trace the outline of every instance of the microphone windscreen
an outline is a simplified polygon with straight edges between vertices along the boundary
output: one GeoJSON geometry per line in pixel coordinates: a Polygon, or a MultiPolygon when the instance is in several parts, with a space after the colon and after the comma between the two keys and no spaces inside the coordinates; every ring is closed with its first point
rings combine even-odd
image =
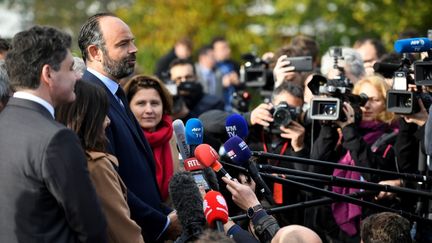
{"type": "Polygon", "coordinates": [[[427,38],[422,38],[412,38],[397,40],[394,44],[394,50],[399,53],[424,52],[430,50],[431,46],[430,40],[427,38]]]}
{"type": "Polygon", "coordinates": [[[224,144],[224,148],[226,152],[226,153],[234,163],[241,166],[248,162],[250,158],[252,155],[252,153],[248,146],[240,137],[236,136],[234,136],[227,140],[224,144]]]}
{"type": "Polygon", "coordinates": [[[248,125],[245,119],[241,115],[237,114],[233,114],[229,116],[228,116],[225,123],[225,128],[227,133],[229,137],[238,136],[241,138],[246,138],[248,135],[248,125]]]}
{"type": "Polygon", "coordinates": [[[192,175],[190,172],[178,172],[174,174],[169,184],[169,191],[172,202],[174,207],[177,211],[178,218],[184,230],[190,235],[194,234],[200,231],[202,232],[203,227],[205,224],[205,219],[202,206],[203,200],[198,188],[192,175]]]}
{"type": "Polygon", "coordinates": [[[179,152],[181,155],[183,160],[187,159],[187,158],[191,157],[191,155],[189,147],[187,143],[186,142],[185,128],[182,120],[178,119],[177,118],[174,122],[173,120],[173,128],[177,145],[179,150],[179,152]]]}
{"type": "Polygon", "coordinates": [[[224,225],[228,220],[229,214],[227,204],[225,199],[220,192],[214,191],[210,191],[205,195],[203,205],[205,217],[207,221],[208,224],[213,227],[216,221],[221,221],[224,225]]]}
{"type": "Polygon", "coordinates": [[[190,118],[186,123],[185,134],[186,132],[186,143],[189,145],[197,145],[202,144],[203,140],[203,126],[200,120],[196,118],[190,118]]]}

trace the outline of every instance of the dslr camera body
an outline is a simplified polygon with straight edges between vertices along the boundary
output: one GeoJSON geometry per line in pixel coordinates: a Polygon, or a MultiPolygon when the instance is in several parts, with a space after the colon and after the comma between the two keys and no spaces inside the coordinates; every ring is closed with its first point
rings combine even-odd
{"type": "Polygon", "coordinates": [[[274,120],[270,125],[268,128],[269,131],[274,134],[279,134],[281,133],[280,126],[286,126],[293,121],[297,120],[297,119],[301,113],[301,107],[293,107],[286,103],[288,102],[282,102],[270,110],[270,112],[272,115],[274,120]]]}

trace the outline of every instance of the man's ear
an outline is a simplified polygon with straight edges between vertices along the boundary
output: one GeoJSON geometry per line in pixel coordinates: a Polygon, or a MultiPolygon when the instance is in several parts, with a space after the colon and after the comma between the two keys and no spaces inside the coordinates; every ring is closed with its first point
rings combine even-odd
{"type": "Polygon", "coordinates": [[[47,64],[44,64],[42,68],[40,80],[41,80],[41,85],[50,86],[51,86],[52,80],[52,72],[53,70],[51,66],[47,64]]]}
{"type": "Polygon", "coordinates": [[[87,51],[89,55],[88,59],[91,61],[95,61],[100,62],[102,61],[102,50],[95,45],[90,45],[87,47],[87,51]]]}

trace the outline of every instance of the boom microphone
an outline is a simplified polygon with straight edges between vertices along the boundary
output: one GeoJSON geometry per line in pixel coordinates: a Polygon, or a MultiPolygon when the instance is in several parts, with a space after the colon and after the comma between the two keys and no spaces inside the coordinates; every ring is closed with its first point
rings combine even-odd
{"type": "Polygon", "coordinates": [[[203,204],[203,200],[200,193],[190,172],[179,172],[174,174],[169,184],[169,191],[174,207],[177,211],[178,218],[183,228],[183,233],[175,242],[186,242],[196,240],[202,232],[206,222],[204,215],[202,206],[203,204]]]}
{"type": "Polygon", "coordinates": [[[199,162],[205,167],[210,167],[217,173],[222,176],[224,176],[231,180],[232,180],[232,178],[224,169],[221,163],[218,161],[219,157],[218,153],[209,145],[207,144],[201,144],[196,148],[194,153],[199,162]]]}
{"type": "Polygon", "coordinates": [[[259,189],[259,190],[269,203],[274,204],[274,200],[272,196],[269,188],[266,183],[262,179],[254,162],[250,160],[252,153],[248,146],[242,139],[237,136],[232,137],[224,143],[224,147],[227,152],[227,154],[233,162],[237,164],[247,168],[250,175],[255,182],[259,189]]]}
{"type": "Polygon", "coordinates": [[[227,223],[229,214],[227,204],[225,199],[220,192],[214,191],[210,191],[205,195],[203,204],[204,212],[207,223],[212,227],[216,226],[217,231],[224,232],[223,224],[227,223]]]}
{"type": "Polygon", "coordinates": [[[424,52],[430,50],[431,46],[430,40],[427,38],[423,37],[421,38],[412,38],[397,40],[394,44],[394,50],[399,53],[407,53],[420,52],[424,52]]]}
{"type": "Polygon", "coordinates": [[[203,135],[204,131],[203,126],[200,120],[196,118],[190,118],[186,123],[185,134],[186,132],[186,144],[190,145],[191,151],[192,155],[193,154],[196,147],[198,145],[202,144],[203,140],[203,135]]]}
{"type": "Polygon", "coordinates": [[[225,127],[227,133],[229,137],[237,136],[244,139],[248,136],[248,125],[245,119],[241,115],[237,114],[233,114],[229,116],[228,116],[226,120],[225,127]]]}
{"type": "Polygon", "coordinates": [[[190,149],[188,143],[187,145],[186,140],[185,129],[183,121],[179,119],[176,119],[173,123],[172,125],[174,130],[175,137],[178,149],[183,161],[186,159],[191,157],[190,149]]]}

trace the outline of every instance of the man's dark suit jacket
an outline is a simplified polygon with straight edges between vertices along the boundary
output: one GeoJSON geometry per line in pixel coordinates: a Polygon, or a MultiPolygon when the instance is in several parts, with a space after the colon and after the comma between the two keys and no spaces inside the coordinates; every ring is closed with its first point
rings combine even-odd
{"type": "Polygon", "coordinates": [[[138,224],[142,229],[145,241],[152,242],[156,240],[166,225],[169,209],[162,205],[155,176],[155,164],[152,151],[137,121],[126,103],[124,109],[117,99],[102,82],[96,76],[86,70],[82,79],[95,84],[101,86],[105,89],[110,101],[108,116],[111,122],[106,131],[110,144],[109,148],[110,152],[118,158],[119,162],[118,172],[128,189],[128,202],[131,212],[131,216],[138,224]],[[129,112],[128,116],[125,109],[129,112]]]}
{"type": "Polygon", "coordinates": [[[60,242],[64,243],[81,242],[106,242],[106,223],[98,201],[97,196],[88,175],[86,158],[77,136],[70,130],[55,121],[47,109],[38,103],[28,100],[16,98],[11,98],[5,109],[0,114],[0,238],[0,242],[12,243],[17,242],[60,242]]]}

